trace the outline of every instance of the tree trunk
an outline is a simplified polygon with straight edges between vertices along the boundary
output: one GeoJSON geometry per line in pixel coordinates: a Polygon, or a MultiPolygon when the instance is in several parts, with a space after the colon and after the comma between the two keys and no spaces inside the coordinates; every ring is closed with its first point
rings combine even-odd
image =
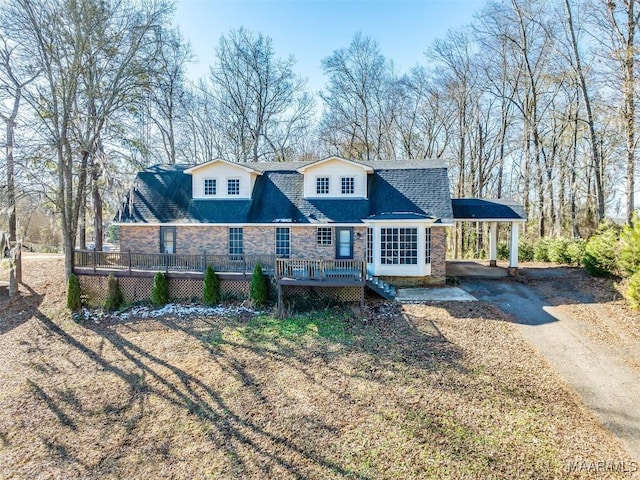
{"type": "Polygon", "coordinates": [[[12,116],[6,120],[7,129],[6,138],[6,157],[7,179],[7,200],[8,214],[9,240],[14,243],[17,239],[16,200],[15,189],[15,168],[13,152],[15,140],[14,131],[15,133],[15,118],[12,116]]]}

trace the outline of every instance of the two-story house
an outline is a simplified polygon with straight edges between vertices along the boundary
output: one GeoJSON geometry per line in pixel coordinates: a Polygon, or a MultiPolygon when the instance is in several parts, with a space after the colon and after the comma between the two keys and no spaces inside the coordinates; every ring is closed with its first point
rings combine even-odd
{"type": "Polygon", "coordinates": [[[271,255],[275,257],[317,260],[358,259],[366,261],[367,273],[372,276],[390,278],[397,284],[442,283],[445,279],[445,228],[454,224],[446,166],[436,161],[424,160],[372,162],[356,162],[337,157],[331,157],[315,162],[249,163],[241,164],[218,160],[195,166],[167,165],[153,166],[138,174],[131,190],[115,219],[120,228],[120,249],[144,253],[199,254],[205,253],[230,256],[271,255]]]}

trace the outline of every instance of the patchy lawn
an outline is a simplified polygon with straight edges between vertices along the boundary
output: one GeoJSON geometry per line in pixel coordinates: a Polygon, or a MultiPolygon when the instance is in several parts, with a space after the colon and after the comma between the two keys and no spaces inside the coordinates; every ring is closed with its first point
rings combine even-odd
{"type": "MultiPolygon", "coordinates": [[[[622,449],[497,310],[483,303],[406,307],[404,311],[392,303],[373,306],[363,318],[337,309],[278,320],[268,316],[240,312],[236,315],[181,318],[175,315],[146,319],[105,319],[77,324],[62,312],[61,259],[26,258],[23,300],[0,300],[0,472],[9,478],[261,478],[319,478],[393,479],[430,478],[603,478],[590,462],[629,462],[622,449]],[[570,471],[574,461],[585,461],[580,471],[570,471]]],[[[611,474],[608,478],[630,478],[624,472],[611,474]]]]}

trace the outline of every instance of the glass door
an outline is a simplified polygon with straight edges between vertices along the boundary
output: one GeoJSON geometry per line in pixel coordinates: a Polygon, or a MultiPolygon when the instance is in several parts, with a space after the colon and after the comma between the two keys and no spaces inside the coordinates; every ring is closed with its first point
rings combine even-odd
{"type": "Polygon", "coordinates": [[[336,259],[353,259],[353,229],[349,227],[336,227],[336,259]]]}

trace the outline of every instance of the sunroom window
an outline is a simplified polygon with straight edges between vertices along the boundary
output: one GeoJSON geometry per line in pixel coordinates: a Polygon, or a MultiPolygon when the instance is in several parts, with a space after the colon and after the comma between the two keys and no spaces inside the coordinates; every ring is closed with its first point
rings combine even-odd
{"type": "Polygon", "coordinates": [[[417,264],[417,228],[381,228],[381,236],[380,240],[381,254],[381,263],[388,265],[413,265],[417,264]]]}

